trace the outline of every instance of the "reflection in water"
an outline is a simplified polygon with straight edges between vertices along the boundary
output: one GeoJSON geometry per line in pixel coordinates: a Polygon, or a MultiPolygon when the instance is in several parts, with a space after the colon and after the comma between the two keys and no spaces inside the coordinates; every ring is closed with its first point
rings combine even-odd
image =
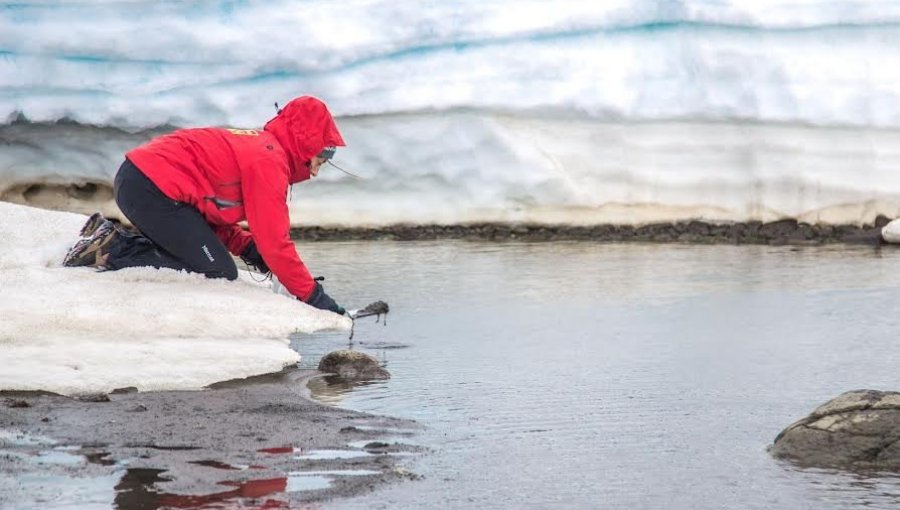
{"type": "Polygon", "coordinates": [[[846,503],[850,505],[868,508],[900,508],[900,473],[871,470],[845,471],[835,469],[805,468],[794,465],[787,461],[779,461],[779,465],[783,468],[785,473],[805,481],[810,487],[814,487],[824,495],[823,499],[846,503]]]}
{"type": "Polygon", "coordinates": [[[206,467],[210,467],[215,469],[226,470],[241,470],[242,468],[231,465],[220,461],[212,460],[202,460],[198,461],[190,461],[189,463],[206,467]]]}
{"type": "Polygon", "coordinates": [[[287,477],[282,477],[270,479],[220,482],[220,485],[234,487],[233,489],[206,495],[181,495],[159,492],[153,485],[169,479],[160,476],[165,470],[151,469],[128,469],[116,486],[115,506],[119,510],[155,510],[163,508],[194,509],[223,508],[222,503],[230,502],[235,503],[235,507],[251,509],[268,509],[289,508],[289,502],[276,498],[286,492],[288,483],[287,477]],[[241,500],[239,505],[236,500],[241,500]]]}
{"type": "Polygon", "coordinates": [[[293,453],[296,449],[292,446],[283,446],[279,447],[275,447],[259,449],[258,448],[257,452],[271,454],[282,454],[293,453]]]}
{"type": "MultiPolygon", "coordinates": [[[[15,510],[44,510],[48,508],[114,508],[118,510],[151,510],[174,509],[208,510],[219,509],[318,509],[318,504],[291,502],[289,493],[328,489],[338,477],[377,476],[381,471],[354,469],[342,470],[294,471],[272,478],[244,480],[226,480],[216,483],[223,489],[207,494],[180,494],[163,491],[158,484],[174,480],[162,469],[140,468],[115,469],[112,473],[96,478],[77,476],[68,471],[58,474],[46,473],[21,477],[15,481],[19,488],[15,510]]],[[[34,450],[30,451],[0,450],[0,459],[5,456],[41,465],[66,468],[87,462],[104,466],[113,466],[119,464],[108,458],[109,452],[80,451],[81,447],[60,447],[49,450],[34,450]]],[[[303,449],[284,446],[257,450],[269,454],[293,454],[316,459],[340,459],[370,455],[366,452],[318,450],[305,453],[303,449]]],[[[216,460],[195,460],[187,463],[224,471],[244,471],[251,474],[253,469],[266,469],[258,465],[234,465],[216,460]]],[[[0,509],[14,508],[5,506],[4,494],[0,491],[0,509]]],[[[0,476],[0,485],[5,481],[0,476]]]]}
{"type": "Polygon", "coordinates": [[[318,450],[311,450],[303,453],[296,457],[298,459],[317,460],[326,460],[349,459],[364,457],[367,457],[373,454],[366,451],[354,450],[322,449],[318,450]]]}
{"type": "Polygon", "coordinates": [[[383,385],[385,381],[348,381],[338,376],[332,375],[327,376],[316,377],[308,381],[307,386],[312,398],[321,403],[328,405],[336,406],[340,405],[346,395],[354,389],[359,387],[383,385]]]}
{"type": "Polygon", "coordinates": [[[89,463],[107,466],[115,465],[116,461],[106,458],[111,454],[108,452],[92,452],[88,453],[83,453],[83,454],[89,463]]]}

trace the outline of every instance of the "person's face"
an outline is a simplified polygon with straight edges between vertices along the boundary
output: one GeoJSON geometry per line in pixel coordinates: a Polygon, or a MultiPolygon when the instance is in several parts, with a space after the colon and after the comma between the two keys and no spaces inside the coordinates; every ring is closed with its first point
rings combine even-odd
{"type": "Polygon", "coordinates": [[[322,164],[326,163],[326,158],[315,156],[308,162],[311,177],[316,177],[322,164]]]}

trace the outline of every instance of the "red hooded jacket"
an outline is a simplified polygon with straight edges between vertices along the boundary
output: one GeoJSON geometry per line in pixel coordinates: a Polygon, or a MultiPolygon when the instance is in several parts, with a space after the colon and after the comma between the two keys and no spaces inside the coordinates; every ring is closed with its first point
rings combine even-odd
{"type": "Polygon", "coordinates": [[[231,253],[240,255],[252,239],[265,262],[289,292],[305,301],[311,296],[315,283],[289,237],[290,219],[286,200],[289,185],[310,179],[310,170],[307,163],[327,146],[345,146],[344,142],[331,115],[322,101],[309,96],[293,99],[261,130],[213,128],[182,129],[157,138],[127,153],[126,157],[166,195],[174,200],[190,204],[200,212],[231,253]],[[250,232],[245,232],[237,223],[246,219],[250,232]]]}

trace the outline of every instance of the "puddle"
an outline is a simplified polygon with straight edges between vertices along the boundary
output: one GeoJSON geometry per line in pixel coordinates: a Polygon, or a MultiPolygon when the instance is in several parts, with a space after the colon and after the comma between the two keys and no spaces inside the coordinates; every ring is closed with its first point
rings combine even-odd
{"type": "Polygon", "coordinates": [[[115,486],[121,475],[118,473],[95,477],[81,476],[74,480],[71,476],[48,474],[37,474],[31,473],[8,478],[0,474],[0,486],[10,482],[14,488],[15,506],[2,506],[8,502],[0,498],[0,508],[21,510],[76,509],[98,509],[119,508],[123,510],[130,508],[145,508],[123,506],[113,507],[112,502],[115,486]]]}
{"type": "Polygon", "coordinates": [[[42,451],[30,459],[34,463],[41,465],[51,464],[55,465],[74,466],[84,465],[88,460],[83,455],[70,453],[66,451],[48,450],[50,451],[42,451]]]}
{"type": "Polygon", "coordinates": [[[361,469],[357,470],[338,470],[316,471],[290,472],[290,476],[365,476],[378,475],[382,472],[371,470],[364,470],[361,469]]]}
{"type": "Polygon", "coordinates": [[[202,495],[183,495],[160,492],[155,484],[166,481],[165,477],[161,476],[164,471],[155,469],[128,469],[116,486],[115,509],[131,509],[152,510],[166,508],[263,508],[268,509],[289,508],[288,502],[278,498],[288,490],[288,481],[287,477],[241,481],[225,481],[218,484],[229,489],[225,491],[202,495]]]}
{"type": "Polygon", "coordinates": [[[11,446],[15,447],[28,446],[51,446],[56,444],[55,440],[45,437],[37,435],[33,435],[13,430],[0,430],[0,446],[11,446]]]}
{"type": "Polygon", "coordinates": [[[314,475],[292,475],[287,478],[286,492],[297,492],[319,490],[329,488],[332,482],[330,478],[324,476],[314,475]]]}
{"type": "Polygon", "coordinates": [[[350,476],[370,476],[382,474],[378,471],[370,470],[328,470],[324,471],[313,471],[291,472],[287,479],[287,492],[309,491],[330,488],[335,477],[350,476]]]}
{"type": "Polygon", "coordinates": [[[355,450],[321,449],[323,450],[311,450],[303,453],[294,458],[300,459],[313,460],[325,460],[348,459],[364,457],[373,455],[365,451],[355,450]]]}
{"type": "Polygon", "coordinates": [[[293,453],[296,451],[302,451],[300,448],[296,449],[291,446],[282,446],[280,447],[275,447],[259,449],[258,448],[257,452],[269,454],[284,454],[293,453]]]}
{"type": "Polygon", "coordinates": [[[74,454],[63,451],[50,450],[36,451],[28,451],[0,450],[0,454],[12,458],[16,458],[28,463],[38,465],[80,466],[87,463],[87,459],[82,455],[74,454]]]}
{"type": "Polygon", "coordinates": [[[225,463],[220,461],[212,460],[201,460],[197,461],[191,461],[188,463],[222,470],[247,470],[250,466],[237,465],[233,465],[225,463]]]}

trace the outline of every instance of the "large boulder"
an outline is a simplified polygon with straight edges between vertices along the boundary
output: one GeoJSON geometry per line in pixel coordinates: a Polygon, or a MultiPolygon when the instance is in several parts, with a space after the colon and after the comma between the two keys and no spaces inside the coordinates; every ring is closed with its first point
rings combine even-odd
{"type": "Polygon", "coordinates": [[[769,451],[776,457],[789,459],[806,466],[849,468],[872,468],[900,470],[900,392],[890,392],[871,390],[857,390],[844,393],[814,410],[810,415],[789,426],[776,437],[769,451]]]}
{"type": "Polygon", "coordinates": [[[334,374],[344,380],[350,381],[389,379],[391,374],[381,366],[377,359],[370,355],[357,351],[344,349],[331,352],[324,356],[321,360],[318,367],[320,371],[334,374]]]}

